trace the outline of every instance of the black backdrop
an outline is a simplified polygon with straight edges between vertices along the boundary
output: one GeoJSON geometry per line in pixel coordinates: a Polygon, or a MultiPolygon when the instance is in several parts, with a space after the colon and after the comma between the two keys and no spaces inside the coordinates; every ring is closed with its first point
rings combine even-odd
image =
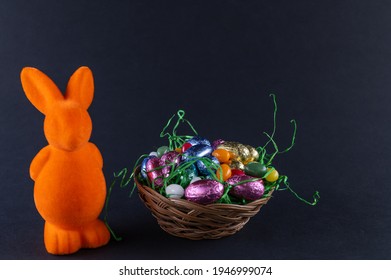
{"type": "Polygon", "coordinates": [[[0,2],[0,163],[0,224],[0,258],[9,259],[389,259],[391,247],[390,180],[390,144],[391,34],[390,1],[348,0],[328,1],[46,1],[11,0],[0,2]],[[128,197],[129,189],[114,189],[109,212],[111,225],[123,239],[96,250],[82,250],[72,256],[58,257],[47,254],[43,244],[43,221],[35,209],[33,198],[33,184],[28,175],[30,160],[46,143],[42,130],[43,116],[27,101],[20,84],[19,73],[24,66],[36,67],[47,73],[63,90],[70,75],[82,64],[92,68],[95,80],[95,98],[89,111],[94,124],[91,141],[97,144],[105,159],[104,171],[108,184],[112,179],[113,172],[132,166],[139,155],[153,150],[167,142],[158,136],[169,117],[179,109],[184,109],[187,117],[201,134],[211,139],[220,138],[239,141],[257,146],[267,141],[262,132],[271,130],[273,107],[269,93],[276,93],[279,107],[276,140],[283,147],[289,145],[292,128],[289,121],[293,118],[298,122],[297,142],[293,150],[276,158],[275,164],[282,173],[288,175],[293,188],[308,200],[317,189],[322,199],[316,207],[305,205],[288,192],[278,192],[266,207],[234,236],[218,240],[191,241],[171,236],[162,231],[137,196],[128,197]]]}

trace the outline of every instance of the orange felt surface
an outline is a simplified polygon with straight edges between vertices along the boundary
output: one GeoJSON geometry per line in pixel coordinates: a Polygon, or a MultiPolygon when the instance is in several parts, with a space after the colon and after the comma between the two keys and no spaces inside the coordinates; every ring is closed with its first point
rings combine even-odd
{"type": "Polygon", "coordinates": [[[92,73],[88,67],[80,67],[70,78],[64,97],[52,80],[36,68],[24,68],[21,73],[22,85],[27,97],[36,108],[45,115],[44,126],[44,132],[49,144],[40,151],[33,159],[30,166],[30,176],[35,181],[34,192],[34,199],[37,210],[45,221],[44,239],[47,252],[54,254],[71,254],[82,248],[95,248],[106,244],[110,240],[110,235],[104,223],[97,219],[102,210],[106,195],[106,182],[102,171],[103,160],[99,150],[94,144],[88,142],[92,131],[92,122],[87,111],[93,99],[94,86],[92,73]]]}

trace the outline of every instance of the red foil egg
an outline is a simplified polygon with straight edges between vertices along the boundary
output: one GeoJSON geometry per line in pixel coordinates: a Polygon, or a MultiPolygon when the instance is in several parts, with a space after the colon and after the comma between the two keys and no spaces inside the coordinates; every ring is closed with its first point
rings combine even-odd
{"type": "Polygon", "coordinates": [[[237,175],[245,175],[245,172],[239,169],[231,169],[231,172],[232,176],[237,175]]]}
{"type": "Polygon", "coordinates": [[[187,142],[185,143],[184,143],[181,149],[182,153],[183,153],[191,147],[192,147],[192,144],[191,144],[187,142]]]}
{"type": "Polygon", "coordinates": [[[146,172],[149,179],[152,184],[156,187],[162,187],[163,185],[163,181],[164,175],[162,165],[163,167],[164,163],[160,158],[154,157],[148,160],[146,164],[146,172]]]}

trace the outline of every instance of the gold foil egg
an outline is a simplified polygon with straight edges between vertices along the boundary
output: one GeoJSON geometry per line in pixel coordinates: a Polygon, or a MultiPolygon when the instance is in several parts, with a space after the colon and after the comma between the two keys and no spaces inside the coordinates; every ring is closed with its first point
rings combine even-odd
{"type": "Polygon", "coordinates": [[[238,149],[236,143],[234,142],[225,141],[225,142],[217,146],[216,149],[222,149],[226,150],[230,152],[234,155],[235,159],[238,155],[238,149]]]}
{"type": "Polygon", "coordinates": [[[241,162],[245,164],[251,161],[258,160],[259,156],[259,155],[255,148],[249,145],[245,145],[238,142],[229,141],[225,141],[225,142],[217,146],[218,149],[224,149],[232,153],[234,156],[233,160],[236,160],[241,162]]]}
{"type": "Polygon", "coordinates": [[[244,170],[245,166],[243,163],[237,160],[232,160],[230,164],[229,165],[231,169],[235,169],[244,170]]]}
{"type": "Polygon", "coordinates": [[[257,150],[253,147],[249,145],[246,145],[247,147],[250,151],[251,159],[250,161],[258,161],[259,157],[259,154],[257,150]]]}

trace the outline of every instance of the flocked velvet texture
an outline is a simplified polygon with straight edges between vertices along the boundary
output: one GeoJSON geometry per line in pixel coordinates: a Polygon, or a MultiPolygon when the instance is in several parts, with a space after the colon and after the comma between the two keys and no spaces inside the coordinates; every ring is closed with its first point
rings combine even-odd
{"type": "Polygon", "coordinates": [[[45,115],[44,132],[49,145],[43,148],[33,159],[30,166],[30,176],[35,181],[34,192],[34,197],[36,208],[45,221],[44,236],[45,246],[48,252],[54,254],[71,254],[82,248],[97,248],[109,242],[110,235],[104,223],[97,218],[103,207],[106,195],[106,182],[102,171],[103,159],[99,150],[95,145],[89,142],[92,129],[92,123],[87,110],[93,100],[94,86],[92,73],[88,67],[81,67],[71,76],[64,96],[53,81],[38,69],[27,67],[21,71],[21,82],[27,97],[38,110],[45,115]]]}

